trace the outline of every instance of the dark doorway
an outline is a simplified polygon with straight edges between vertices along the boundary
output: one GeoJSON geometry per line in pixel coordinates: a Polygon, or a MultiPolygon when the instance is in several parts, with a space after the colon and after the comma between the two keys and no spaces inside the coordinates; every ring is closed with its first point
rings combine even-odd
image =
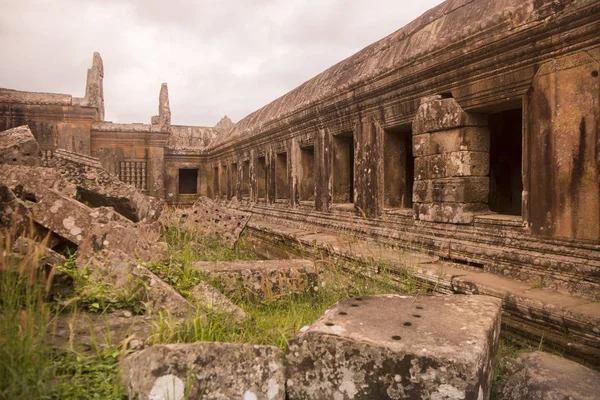
{"type": "Polygon", "coordinates": [[[314,146],[307,147],[301,148],[301,158],[298,187],[299,187],[299,201],[315,201],[314,168],[314,146]]]}
{"type": "Polygon", "coordinates": [[[389,208],[412,208],[412,195],[414,176],[414,164],[412,152],[412,132],[409,130],[386,130],[384,137],[384,207],[389,208]]]}
{"type": "Polygon", "coordinates": [[[219,171],[218,167],[214,167],[213,172],[213,198],[215,198],[215,199],[219,197],[219,171]]]}
{"type": "Polygon", "coordinates": [[[490,114],[488,119],[490,132],[490,187],[489,204],[490,210],[501,214],[514,215],[521,215],[523,185],[522,180],[522,108],[490,114]]]}
{"type": "Polygon", "coordinates": [[[231,196],[233,197],[237,197],[238,195],[237,189],[238,181],[238,172],[237,163],[233,163],[232,165],[231,163],[231,196]]]}
{"type": "Polygon", "coordinates": [[[197,194],[198,190],[198,169],[179,169],[179,194],[197,194]]]}
{"type": "Polygon", "coordinates": [[[262,199],[266,199],[266,160],[265,156],[261,156],[263,157],[258,157],[257,161],[255,175],[256,173],[257,189],[257,198],[262,199]]]}
{"type": "Polygon", "coordinates": [[[349,132],[334,136],[333,145],[333,203],[353,203],[354,179],[354,145],[352,132],[349,132]]]}
{"type": "Polygon", "coordinates": [[[249,197],[250,193],[250,164],[249,160],[245,160],[243,164],[242,169],[242,181],[241,194],[243,198],[245,197],[249,197]]]}
{"type": "Polygon", "coordinates": [[[287,157],[287,153],[283,152],[276,155],[275,169],[276,197],[278,199],[289,199],[289,182],[288,178],[287,157]]]}

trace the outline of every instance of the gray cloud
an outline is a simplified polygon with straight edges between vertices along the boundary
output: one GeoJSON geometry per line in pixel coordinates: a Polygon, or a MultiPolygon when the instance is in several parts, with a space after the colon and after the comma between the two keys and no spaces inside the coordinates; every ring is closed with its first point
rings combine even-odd
{"type": "Polygon", "coordinates": [[[22,90],[64,93],[82,96],[85,88],[85,78],[94,50],[102,53],[105,69],[104,87],[107,119],[117,122],[146,122],[157,112],[158,94],[161,82],[168,82],[174,124],[213,125],[225,114],[236,121],[289,91],[328,67],[405,25],[442,0],[423,0],[419,2],[386,0],[171,0],[0,0],[0,47],[4,50],[0,67],[0,86],[22,90]]]}

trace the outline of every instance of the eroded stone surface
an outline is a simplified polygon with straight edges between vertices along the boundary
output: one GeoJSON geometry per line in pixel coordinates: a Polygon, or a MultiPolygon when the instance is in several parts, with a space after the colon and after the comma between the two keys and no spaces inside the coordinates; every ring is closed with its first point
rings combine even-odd
{"type": "Polygon", "coordinates": [[[388,399],[417,398],[446,399],[488,399],[493,375],[493,364],[497,349],[500,330],[500,312],[501,300],[485,296],[434,296],[408,297],[396,295],[385,295],[351,299],[340,303],[330,309],[315,323],[290,340],[288,356],[288,378],[287,385],[289,399],[388,399]]]}
{"type": "Polygon", "coordinates": [[[128,311],[117,311],[110,313],[95,314],[79,312],[75,314],[61,314],[52,320],[48,330],[48,341],[53,347],[81,351],[92,351],[96,348],[102,350],[115,346],[119,347],[125,340],[128,348],[139,349],[147,345],[152,334],[152,321],[150,316],[137,316],[128,311]]]}
{"type": "Polygon", "coordinates": [[[132,186],[122,182],[102,167],[99,160],[95,158],[60,149],[54,151],[54,157],[48,161],[47,165],[56,169],[65,181],[69,182],[76,186],[76,198],[91,207],[112,207],[123,216],[135,222],[144,222],[149,223],[155,221],[161,214],[162,204],[155,198],[145,195],[132,186]]]}
{"type": "Polygon", "coordinates": [[[313,261],[297,259],[299,260],[272,260],[250,261],[216,262],[194,262],[193,267],[207,273],[211,279],[215,279],[219,282],[225,293],[245,297],[252,300],[277,297],[292,293],[302,293],[308,290],[313,290],[318,283],[318,271],[313,261]]]}
{"type": "Polygon", "coordinates": [[[250,213],[237,210],[223,206],[212,200],[202,196],[192,207],[180,212],[181,221],[181,225],[183,229],[202,232],[206,234],[215,235],[227,240],[231,247],[233,248],[251,217],[250,213]]]}
{"type": "MultiPolygon", "coordinates": [[[[273,347],[223,343],[194,343],[192,344],[158,345],[127,357],[122,364],[124,379],[131,399],[137,395],[139,400],[163,399],[167,380],[174,382],[177,389],[179,380],[191,383],[190,398],[246,400],[285,400],[284,356],[281,349],[273,347]],[[160,397],[152,397],[152,393],[160,397]]],[[[172,393],[179,393],[176,389],[172,393]]]]}
{"type": "Polygon", "coordinates": [[[10,164],[36,166],[41,163],[40,149],[38,143],[27,125],[0,132],[0,164],[10,164]]]}
{"type": "Polygon", "coordinates": [[[508,380],[502,392],[502,400],[514,400],[529,399],[533,400],[552,399],[566,399],[589,400],[597,399],[600,393],[600,373],[589,369],[575,362],[551,354],[540,352],[533,352],[521,356],[517,359],[513,369],[513,374],[508,380]]]}
{"type": "Polygon", "coordinates": [[[27,228],[31,215],[29,210],[23,201],[16,197],[15,193],[6,186],[0,185],[0,227],[6,229],[12,229],[15,234],[19,235],[27,228]]]}
{"type": "Polygon", "coordinates": [[[244,321],[247,317],[247,315],[242,309],[221,293],[217,289],[206,283],[202,282],[194,287],[191,292],[191,303],[195,306],[200,308],[203,310],[227,314],[234,318],[238,322],[244,321]]]}

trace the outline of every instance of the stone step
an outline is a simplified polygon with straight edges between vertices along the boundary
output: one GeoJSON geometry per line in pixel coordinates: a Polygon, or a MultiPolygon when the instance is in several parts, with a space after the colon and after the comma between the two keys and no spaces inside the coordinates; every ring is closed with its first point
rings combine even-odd
{"type": "Polygon", "coordinates": [[[536,287],[535,283],[522,282],[472,268],[457,268],[455,264],[443,262],[439,258],[413,252],[405,252],[384,247],[373,240],[357,239],[353,241],[343,238],[341,234],[318,229],[310,230],[287,226],[282,221],[262,220],[255,217],[249,224],[250,234],[271,243],[279,241],[309,252],[324,252],[343,259],[357,261],[368,267],[384,264],[391,267],[390,272],[407,271],[422,283],[439,293],[484,294],[503,299],[503,336],[520,343],[537,347],[542,344],[544,348],[562,353],[593,368],[600,369],[600,303],[566,293],[536,287]]]}

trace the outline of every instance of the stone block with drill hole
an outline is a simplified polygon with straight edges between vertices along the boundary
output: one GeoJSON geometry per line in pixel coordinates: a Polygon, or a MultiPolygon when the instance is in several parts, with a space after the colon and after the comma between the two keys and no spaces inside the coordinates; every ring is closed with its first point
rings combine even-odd
{"type": "Polygon", "coordinates": [[[197,262],[193,264],[195,268],[207,273],[210,279],[216,281],[226,295],[241,296],[251,300],[284,296],[293,293],[301,293],[318,288],[319,274],[313,261],[299,259],[297,260],[272,260],[250,261],[216,262],[197,262]]]}
{"type": "Polygon", "coordinates": [[[485,296],[426,296],[412,297],[396,295],[383,295],[351,299],[341,302],[332,307],[314,324],[304,329],[289,342],[287,391],[290,400],[309,399],[363,400],[378,399],[488,399],[493,376],[493,364],[497,353],[500,328],[501,299],[485,296]]]}
{"type": "Polygon", "coordinates": [[[130,397],[142,400],[180,400],[184,398],[184,390],[189,389],[189,399],[274,400],[285,400],[285,376],[283,351],[277,347],[226,343],[200,342],[188,344],[157,345],[127,357],[122,364],[123,377],[130,397]]]}

